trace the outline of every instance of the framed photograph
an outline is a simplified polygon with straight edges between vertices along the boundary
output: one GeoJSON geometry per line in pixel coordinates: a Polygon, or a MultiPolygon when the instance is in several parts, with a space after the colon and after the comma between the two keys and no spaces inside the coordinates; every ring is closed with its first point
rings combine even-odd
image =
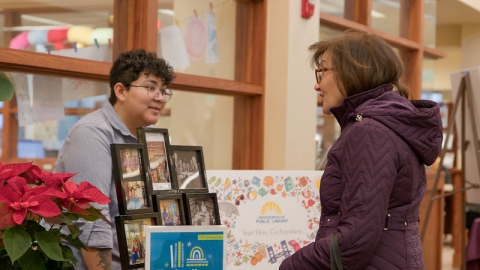
{"type": "Polygon", "coordinates": [[[130,269],[145,268],[145,255],[146,251],[145,243],[146,239],[145,226],[154,226],[159,224],[159,218],[158,213],[145,213],[147,214],[125,215],[115,216],[115,222],[117,230],[117,236],[122,269],[130,269]]]}
{"type": "Polygon", "coordinates": [[[186,225],[185,212],[183,203],[182,194],[164,194],[162,195],[153,195],[153,200],[154,210],[159,213],[160,219],[160,224],[158,225],[171,226],[186,225]]]}
{"type": "Polygon", "coordinates": [[[173,193],[177,191],[176,181],[172,181],[171,172],[171,164],[168,157],[170,153],[170,146],[168,130],[162,128],[142,127],[137,129],[137,135],[140,143],[146,145],[147,150],[148,164],[146,163],[152,184],[151,189],[151,193],[154,194],[173,193]]]}
{"type": "Polygon", "coordinates": [[[222,225],[220,226],[178,226],[174,227],[156,226],[146,226],[146,246],[145,269],[191,269],[214,270],[223,270],[227,269],[227,258],[229,257],[227,251],[227,226],[222,225]]]}
{"type": "Polygon", "coordinates": [[[171,145],[171,162],[173,165],[173,169],[175,173],[177,183],[178,191],[182,193],[195,193],[208,192],[208,187],[206,178],[204,158],[203,157],[203,151],[201,146],[193,146],[171,145]]]}
{"type": "Polygon", "coordinates": [[[221,225],[217,197],[216,193],[185,193],[183,194],[186,216],[188,225],[195,225],[199,226],[212,225],[221,225]]]}
{"type": "Polygon", "coordinates": [[[153,212],[153,209],[149,187],[150,183],[145,171],[144,162],[146,159],[146,149],[144,144],[111,144],[112,163],[119,208],[120,215],[127,215],[139,213],[153,212]]]}

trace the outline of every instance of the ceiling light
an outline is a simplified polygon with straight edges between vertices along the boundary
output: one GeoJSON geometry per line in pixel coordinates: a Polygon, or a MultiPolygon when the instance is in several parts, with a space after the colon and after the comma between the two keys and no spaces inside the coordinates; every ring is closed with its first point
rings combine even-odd
{"type": "Polygon", "coordinates": [[[386,16],[382,13],[378,12],[374,10],[371,11],[371,16],[374,18],[385,18],[386,16]]]}
{"type": "Polygon", "coordinates": [[[22,14],[21,17],[21,19],[47,24],[52,25],[61,25],[59,26],[72,25],[67,23],[59,21],[47,19],[29,15],[26,15],[22,14]]]}
{"type": "Polygon", "coordinates": [[[165,15],[174,16],[174,11],[170,9],[159,9],[158,12],[163,14],[165,15]]]}

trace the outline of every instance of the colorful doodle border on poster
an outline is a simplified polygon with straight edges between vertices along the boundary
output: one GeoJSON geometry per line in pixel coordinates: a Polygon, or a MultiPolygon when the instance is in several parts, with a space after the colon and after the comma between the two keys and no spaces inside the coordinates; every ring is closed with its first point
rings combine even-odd
{"type": "Polygon", "coordinates": [[[227,225],[227,259],[228,265],[243,266],[251,267],[262,261],[275,266],[291,254],[314,240],[318,226],[318,220],[320,216],[319,189],[322,171],[212,171],[207,170],[207,175],[209,191],[217,193],[222,226],[227,225]],[[250,243],[251,239],[238,234],[235,228],[240,217],[238,208],[247,204],[253,205],[256,200],[262,198],[268,198],[269,202],[264,207],[273,209],[279,200],[296,197],[300,207],[304,208],[307,214],[305,218],[305,234],[292,237],[287,233],[284,239],[280,235],[274,243],[256,242],[250,243]]]}

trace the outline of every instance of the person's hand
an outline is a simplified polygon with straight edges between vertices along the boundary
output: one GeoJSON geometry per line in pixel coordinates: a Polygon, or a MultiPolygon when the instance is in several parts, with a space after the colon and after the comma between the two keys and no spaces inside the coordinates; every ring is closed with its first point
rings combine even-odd
{"type": "Polygon", "coordinates": [[[111,249],[99,249],[95,248],[87,247],[87,250],[82,249],[82,255],[86,264],[88,270],[106,270],[104,269],[112,270],[112,262],[111,249]]]}

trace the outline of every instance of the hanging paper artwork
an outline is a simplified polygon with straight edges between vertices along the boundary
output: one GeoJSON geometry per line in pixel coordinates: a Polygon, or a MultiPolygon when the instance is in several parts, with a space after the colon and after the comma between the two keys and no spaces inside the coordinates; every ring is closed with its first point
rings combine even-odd
{"type": "Polygon", "coordinates": [[[173,25],[164,27],[159,30],[161,47],[161,53],[163,58],[172,66],[177,70],[181,71],[191,66],[188,57],[188,55],[185,42],[180,29],[176,24],[173,25]]]}
{"type": "Polygon", "coordinates": [[[205,61],[207,63],[215,63],[219,61],[219,56],[217,42],[216,23],[215,19],[214,14],[213,12],[206,12],[205,14],[205,18],[207,30],[207,48],[206,52],[205,61]]]}
{"type": "Polygon", "coordinates": [[[184,39],[186,48],[189,56],[194,60],[200,60],[205,53],[207,44],[207,34],[205,25],[203,21],[197,16],[191,16],[187,21],[184,28],[184,39]]]}
{"type": "Polygon", "coordinates": [[[64,114],[63,101],[61,93],[61,78],[38,75],[25,74],[19,73],[12,73],[12,77],[14,82],[17,101],[19,126],[25,126],[37,122],[41,122],[51,120],[56,120],[64,118],[64,114]]]}

